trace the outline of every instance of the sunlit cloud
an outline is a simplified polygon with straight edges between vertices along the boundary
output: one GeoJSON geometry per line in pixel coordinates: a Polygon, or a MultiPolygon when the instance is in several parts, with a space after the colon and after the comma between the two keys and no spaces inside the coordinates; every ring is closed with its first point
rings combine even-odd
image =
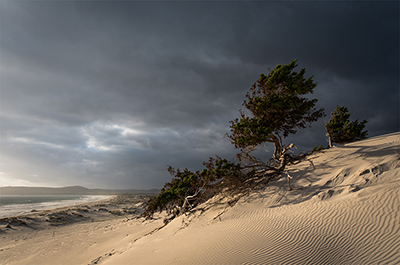
{"type": "MultiPolygon", "coordinates": [[[[101,4],[89,1],[76,2],[62,1],[54,5],[49,1],[2,1],[1,6],[1,46],[0,73],[1,77],[0,118],[0,169],[3,180],[16,185],[85,185],[89,187],[138,188],[160,187],[171,178],[166,169],[167,165],[198,170],[209,156],[217,155],[231,159],[237,152],[224,135],[229,131],[229,121],[237,117],[247,91],[262,73],[267,74],[269,69],[297,58],[300,68],[306,68],[306,76],[313,75],[318,84],[313,95],[328,115],[339,105],[346,105],[355,119],[368,119],[367,129],[370,136],[399,130],[399,30],[397,2],[352,2],[344,1],[300,2],[240,1],[236,2],[124,1],[106,1],[101,4]]],[[[285,139],[284,143],[295,142],[299,152],[325,143],[324,121],[330,117],[325,117],[311,127],[285,139]]]]}
{"type": "Polygon", "coordinates": [[[21,137],[12,137],[8,139],[8,141],[16,143],[21,143],[31,145],[40,145],[52,148],[61,149],[65,148],[65,146],[52,143],[45,142],[27,138],[21,137]]]}

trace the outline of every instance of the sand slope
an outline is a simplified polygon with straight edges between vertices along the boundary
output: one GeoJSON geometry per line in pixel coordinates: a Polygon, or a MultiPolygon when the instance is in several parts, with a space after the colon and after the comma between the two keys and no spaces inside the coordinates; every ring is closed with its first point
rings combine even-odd
{"type": "MultiPolygon", "coordinates": [[[[40,243],[35,255],[22,258],[13,255],[22,249],[16,247],[0,251],[0,262],[2,257],[5,264],[188,264],[400,264],[400,156],[396,152],[400,153],[400,133],[394,133],[330,149],[310,157],[315,167],[306,161],[288,168],[289,174],[293,177],[292,184],[295,188],[289,192],[285,175],[271,182],[263,190],[255,192],[242,199],[233,207],[223,203],[214,205],[212,209],[203,213],[199,211],[189,217],[181,216],[162,228],[162,216],[153,221],[129,220],[120,219],[95,225],[85,224],[58,228],[65,236],[53,240],[51,244],[40,243]],[[79,239],[75,245],[74,238],[79,239]]],[[[41,236],[41,242],[50,237],[53,230],[47,230],[46,235],[41,232],[24,243],[26,248],[41,236]]]]}
{"type": "Polygon", "coordinates": [[[105,260],[100,264],[305,264],[396,264],[400,263],[400,156],[394,152],[400,152],[400,134],[396,133],[334,148],[311,157],[316,169],[307,161],[289,168],[290,173],[294,179],[294,185],[303,188],[289,191],[285,177],[274,181],[263,191],[254,193],[231,208],[222,206],[197,218],[191,218],[190,225],[186,226],[181,224],[189,221],[182,217],[175,220],[157,233],[137,241],[129,250],[105,260]]]}

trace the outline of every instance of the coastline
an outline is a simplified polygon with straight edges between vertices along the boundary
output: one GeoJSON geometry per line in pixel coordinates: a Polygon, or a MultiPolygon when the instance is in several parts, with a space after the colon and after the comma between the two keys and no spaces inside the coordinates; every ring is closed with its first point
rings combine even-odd
{"type": "Polygon", "coordinates": [[[243,197],[234,204],[229,203],[232,198],[224,197],[212,199],[196,208],[188,215],[180,215],[165,225],[166,213],[156,214],[152,220],[141,218],[145,200],[131,201],[119,197],[101,202],[48,211],[10,220],[15,223],[0,223],[0,264],[9,265],[38,264],[86,264],[90,265],[139,264],[347,264],[400,264],[400,254],[397,249],[400,244],[400,213],[400,132],[340,146],[312,154],[308,159],[286,168],[293,178],[291,182],[292,190],[288,190],[288,183],[285,175],[272,180],[263,188],[243,197]]]}
{"type": "Polygon", "coordinates": [[[107,200],[115,196],[111,195],[1,195],[0,200],[5,200],[5,202],[2,202],[0,206],[0,219],[4,218],[17,217],[37,212],[40,212],[48,210],[54,210],[60,208],[76,206],[98,201],[107,200]],[[12,198],[11,200],[8,198],[12,198]]]}
{"type": "Polygon", "coordinates": [[[96,260],[110,250],[104,242],[114,243],[122,238],[129,238],[129,233],[139,237],[143,236],[162,224],[162,219],[150,221],[144,221],[140,216],[148,199],[148,195],[116,195],[102,200],[67,206],[12,217],[0,218],[0,236],[1,240],[0,251],[0,264],[81,264],[83,260],[97,264],[96,260]]]}
{"type": "Polygon", "coordinates": [[[143,206],[148,197],[147,195],[113,195],[99,200],[63,206],[49,209],[37,210],[23,214],[0,218],[0,232],[4,231],[7,229],[13,228],[13,224],[17,227],[21,225],[37,227],[42,227],[41,222],[46,222],[50,225],[64,225],[79,222],[88,222],[98,219],[100,216],[104,219],[114,219],[112,218],[107,218],[107,214],[110,214],[110,217],[117,217],[142,214],[143,206]]]}

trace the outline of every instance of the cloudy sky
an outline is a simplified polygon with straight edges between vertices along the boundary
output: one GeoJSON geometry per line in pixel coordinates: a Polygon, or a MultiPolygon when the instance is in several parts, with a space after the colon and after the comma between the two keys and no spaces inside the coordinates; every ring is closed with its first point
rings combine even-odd
{"type": "Polygon", "coordinates": [[[230,159],[236,152],[224,134],[229,131],[229,121],[237,117],[246,93],[261,73],[268,74],[268,69],[298,59],[299,68],[306,68],[306,76],[313,76],[318,85],[313,95],[328,115],[308,129],[300,130],[296,135],[285,139],[286,143],[294,142],[300,151],[310,149],[316,145],[327,144],[323,125],[337,105],[346,105],[351,113],[351,119],[368,120],[367,129],[371,136],[399,131],[399,2],[347,1],[320,2],[308,1],[295,2],[195,1],[188,2],[178,1],[0,1],[0,126],[0,185],[49,186],[81,185],[90,188],[160,188],[171,178],[166,169],[168,165],[195,170],[202,169],[202,162],[215,154],[230,159]]]}

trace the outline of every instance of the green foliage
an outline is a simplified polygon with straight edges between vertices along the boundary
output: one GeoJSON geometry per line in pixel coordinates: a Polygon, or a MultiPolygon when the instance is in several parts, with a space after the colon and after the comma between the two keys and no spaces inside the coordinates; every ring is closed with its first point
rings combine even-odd
{"type": "Polygon", "coordinates": [[[330,148],[328,147],[330,146],[326,147],[326,148],[321,145],[318,146],[317,144],[312,150],[311,153],[318,152],[322,151],[322,150],[330,148]]]}
{"type": "Polygon", "coordinates": [[[305,68],[298,72],[293,71],[296,66],[297,68],[296,59],[287,65],[278,65],[267,75],[261,74],[259,78],[250,89],[243,104],[250,113],[250,116],[246,116],[244,112],[240,111],[240,117],[230,122],[231,134],[228,136],[236,147],[242,150],[251,151],[264,142],[270,142],[274,143],[275,150],[273,158],[277,160],[281,158],[284,151],[282,144],[280,135],[286,137],[290,134],[295,134],[299,129],[308,127],[310,123],[315,122],[324,115],[324,110],[315,108],[318,99],[309,99],[304,96],[312,93],[317,84],[313,81],[312,77],[304,78],[305,68]]]}
{"type": "Polygon", "coordinates": [[[331,141],[337,143],[342,144],[359,140],[366,139],[368,131],[364,130],[367,120],[359,122],[358,120],[354,121],[349,121],[350,114],[345,106],[338,106],[332,114],[331,112],[331,118],[325,126],[329,137],[330,137],[331,141]]]}
{"type": "Polygon", "coordinates": [[[241,164],[236,164],[228,161],[228,160],[217,157],[216,159],[210,158],[208,162],[202,162],[205,167],[202,171],[191,172],[186,168],[182,171],[178,169],[176,170],[170,166],[168,168],[169,173],[174,177],[171,182],[165,184],[161,191],[156,197],[152,198],[148,201],[148,205],[145,211],[144,216],[151,218],[155,212],[160,211],[167,210],[168,213],[176,214],[176,210],[183,212],[187,211],[184,206],[187,199],[188,199],[189,204],[186,203],[186,207],[192,207],[216,194],[225,188],[229,189],[233,189],[245,179],[247,174],[242,172],[241,164]]]}
{"type": "Polygon", "coordinates": [[[293,71],[297,65],[295,59],[287,65],[278,65],[267,75],[261,74],[259,78],[250,89],[243,104],[251,115],[247,116],[240,110],[240,117],[230,122],[231,133],[229,137],[236,148],[240,148],[243,155],[250,164],[243,166],[218,157],[210,159],[202,164],[206,167],[202,170],[194,172],[184,169],[183,171],[169,167],[168,171],[172,176],[172,181],[165,184],[160,193],[155,197],[149,200],[144,216],[151,218],[155,212],[164,210],[173,215],[170,219],[175,217],[178,213],[186,212],[191,208],[221,192],[243,193],[256,187],[264,187],[269,180],[278,175],[284,168],[288,156],[287,151],[295,145],[282,146],[281,134],[286,137],[297,132],[297,129],[306,128],[311,123],[316,121],[324,115],[324,110],[314,108],[318,99],[309,99],[304,96],[313,93],[316,84],[311,77],[305,79],[305,68],[297,72],[293,71]],[[249,154],[253,150],[259,145],[267,142],[272,142],[275,148],[273,159],[279,162],[279,168],[273,167],[262,162],[249,154]]]}
{"type": "Polygon", "coordinates": [[[186,168],[182,171],[178,170],[176,171],[171,167],[169,167],[168,170],[173,177],[172,181],[165,184],[160,193],[155,197],[150,199],[148,205],[146,212],[151,215],[158,210],[160,211],[167,210],[170,212],[177,206],[181,206],[183,203],[185,195],[189,194],[194,194],[194,189],[199,186],[200,181],[199,176],[190,171],[186,168]]]}

